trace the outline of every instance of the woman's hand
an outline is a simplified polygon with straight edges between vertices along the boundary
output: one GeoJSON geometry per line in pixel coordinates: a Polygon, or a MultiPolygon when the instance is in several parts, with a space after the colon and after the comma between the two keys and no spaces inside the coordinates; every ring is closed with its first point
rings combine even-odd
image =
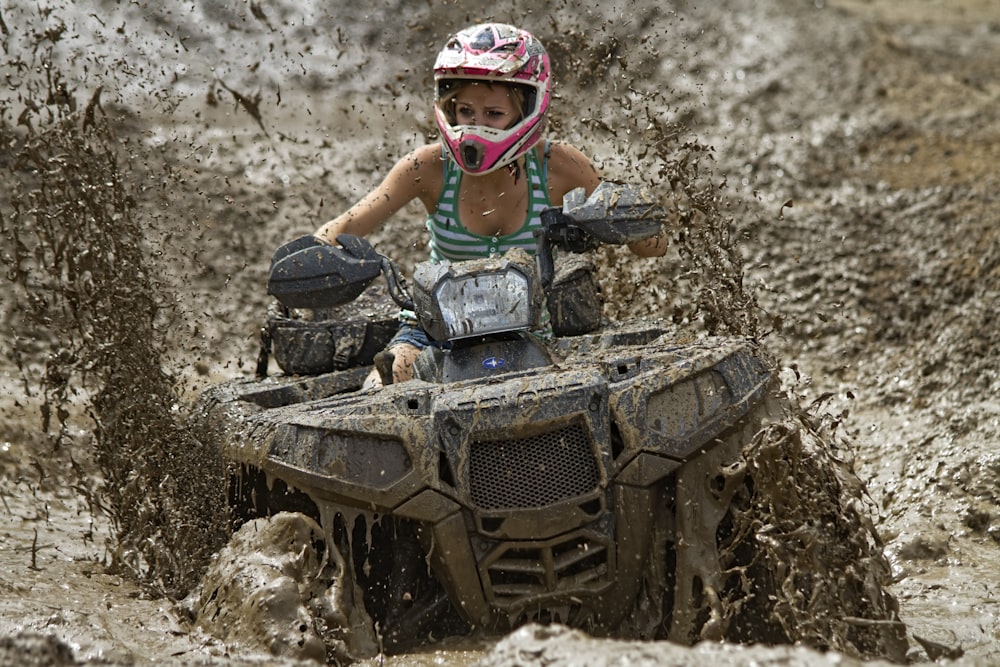
{"type": "Polygon", "coordinates": [[[630,251],[634,254],[640,257],[660,257],[665,254],[668,246],[668,238],[665,226],[661,227],[660,231],[656,236],[646,239],[634,242],[628,244],[630,251]]]}

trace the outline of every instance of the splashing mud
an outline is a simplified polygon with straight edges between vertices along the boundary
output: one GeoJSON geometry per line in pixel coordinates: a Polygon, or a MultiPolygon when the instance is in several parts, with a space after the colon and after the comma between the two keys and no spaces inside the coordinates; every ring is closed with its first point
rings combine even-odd
{"type": "MultiPolygon", "coordinates": [[[[25,326],[44,332],[50,346],[43,377],[42,429],[58,428],[52,444],[54,454],[67,447],[71,416],[81,408],[92,423],[94,461],[101,474],[101,484],[92,486],[81,474],[78,484],[94,505],[109,509],[116,540],[112,568],[125,568],[169,594],[185,591],[197,580],[208,556],[219,545],[224,513],[217,482],[222,463],[201,451],[193,437],[177,424],[172,380],[162,370],[162,337],[157,333],[159,288],[143,249],[144,232],[133,211],[137,184],[126,175],[131,166],[118,145],[97,90],[83,109],[78,111],[43,39],[35,53],[46,76],[43,82],[23,80],[17,126],[10,122],[11,107],[5,108],[0,124],[0,139],[12,152],[9,163],[9,212],[2,218],[2,230],[13,253],[5,257],[25,326]]],[[[14,346],[15,359],[23,359],[25,352],[14,346]]],[[[68,452],[71,461],[81,453],[68,452]]],[[[31,371],[21,364],[26,378],[31,371]]]]}
{"type": "MultiPolygon", "coordinates": [[[[587,7],[456,2],[372,7],[315,3],[191,3],[182,7],[96,2],[4,5],[0,12],[7,96],[0,99],[0,164],[7,186],[0,195],[1,249],[9,282],[0,311],[5,331],[0,459],[6,515],[0,657],[51,664],[185,660],[239,664],[242,649],[255,664],[314,659],[338,662],[377,651],[379,637],[356,629],[365,613],[337,580],[342,566],[329,531],[298,516],[248,524],[229,541],[224,462],[185,427],[186,402],[205,384],[243,375],[267,306],[261,283],[271,249],[337,212],[375,181],[397,153],[434,135],[425,106],[430,57],[457,18],[522,16],[553,52],[560,81],[552,132],[584,146],[612,179],[643,181],[676,207],[670,256],[640,263],[615,250],[600,251],[606,317],[665,316],[691,340],[720,332],[766,341],[784,381],[765,429],[749,434],[701,473],[718,479],[718,493],[684,519],[717,527],[717,553],[680,554],[691,581],[689,616],[671,619],[686,644],[703,638],[809,647],[677,646],[660,642],[602,642],[565,628],[529,626],[489,649],[418,652],[395,661],[501,664],[572,662],[574,653],[660,664],[698,660],[852,664],[853,659],[997,656],[995,563],[1000,522],[996,489],[996,297],[998,289],[996,62],[1000,17],[986,0],[963,0],[942,15],[934,2],[905,17],[890,3],[846,0],[792,7],[774,1],[739,10],[641,3],[587,7]],[[917,642],[906,652],[907,626],[917,642]]],[[[372,236],[380,250],[409,262],[425,241],[413,210],[372,236]]]]}

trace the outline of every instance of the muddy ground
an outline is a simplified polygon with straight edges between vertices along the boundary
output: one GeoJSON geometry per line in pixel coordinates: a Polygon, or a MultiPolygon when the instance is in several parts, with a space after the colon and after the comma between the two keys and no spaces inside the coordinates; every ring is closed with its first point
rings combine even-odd
{"type": "MultiPolygon", "coordinates": [[[[774,0],[749,3],[551,3],[379,3],[371,7],[317,3],[0,3],[6,84],[2,97],[7,118],[17,118],[29,78],[41,72],[39,43],[48,45],[81,109],[102,85],[101,105],[122,141],[138,186],[136,207],[167,314],[157,321],[167,376],[177,381],[177,413],[205,384],[253,372],[258,328],[267,303],[262,286],[271,249],[312,229],[355,199],[406,149],[431,138],[426,76],[434,51],[449,30],[489,15],[522,24],[543,38],[560,64],[552,134],[581,145],[611,176],[649,181],[668,193],[647,150],[651,118],[684,124],[693,139],[713,148],[709,162],[720,208],[732,214],[747,287],[759,303],[757,332],[780,361],[787,388],[804,406],[818,400],[854,444],[856,472],[866,482],[896,579],[892,587],[911,636],[911,660],[957,659],[963,664],[990,664],[1000,657],[1000,487],[997,302],[1000,292],[1000,83],[1000,7],[990,0],[840,0],[808,2],[774,0]]],[[[190,629],[176,605],[104,566],[113,560],[87,454],[93,428],[83,407],[67,417],[60,439],[41,427],[39,383],[54,335],[27,321],[14,291],[3,290],[3,332],[0,514],[0,660],[41,664],[292,664],[262,655],[234,656],[217,640],[190,629]]],[[[589,663],[683,664],[702,659],[735,664],[835,664],[842,658],[801,649],[598,642],[574,633],[529,628],[494,646],[460,646],[389,659],[386,664],[579,664],[583,654],[589,663]]],[[[656,313],[696,332],[708,327],[678,258],[635,261],[605,254],[609,315],[656,313]]],[[[424,242],[416,210],[410,208],[373,237],[381,250],[400,256],[424,242]]],[[[3,197],[6,225],[12,224],[10,193],[3,197]]],[[[83,388],[70,396],[84,407],[89,397],[83,388]]]]}

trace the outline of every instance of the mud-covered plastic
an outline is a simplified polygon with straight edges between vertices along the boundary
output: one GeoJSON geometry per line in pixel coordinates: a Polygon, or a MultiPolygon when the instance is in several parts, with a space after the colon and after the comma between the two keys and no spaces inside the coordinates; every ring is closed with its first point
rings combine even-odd
{"type": "Polygon", "coordinates": [[[325,309],[289,309],[276,302],[269,306],[265,323],[261,329],[261,348],[258,360],[257,376],[266,376],[271,355],[285,374],[298,376],[315,375],[372,365],[376,354],[384,349],[398,328],[399,307],[386,295],[384,286],[376,283],[351,303],[341,307],[325,309]]]}
{"type": "MultiPolygon", "coordinates": [[[[444,636],[506,632],[526,622],[556,622],[600,635],[662,639],[685,643],[753,638],[775,643],[791,638],[774,612],[783,601],[750,512],[757,478],[743,455],[765,425],[780,416],[772,399],[778,389],[774,363],[755,339],[686,336],[661,319],[601,321],[601,298],[589,258],[571,249],[600,242],[629,243],[659,232],[663,212],[631,188],[599,188],[591,198],[569,197],[564,209],[546,209],[534,263],[507,257],[471,261],[461,270],[414,272],[411,303],[443,321],[466,323],[474,317],[520,326],[451,337],[449,346],[429,346],[413,361],[414,380],[367,387],[371,361],[383,378],[390,375],[375,334],[391,336],[396,318],[377,329],[374,309],[361,298],[336,311],[317,308],[297,319],[288,303],[316,305],[340,301],[368,278],[385,272],[390,312],[398,315],[400,284],[388,257],[378,268],[370,246],[342,236],[340,249],[303,239],[277,254],[274,294],[286,297],[284,310],[268,322],[269,346],[288,375],[236,381],[208,389],[194,413],[200,431],[228,464],[231,509],[237,522],[287,512],[303,513],[321,527],[330,561],[339,563],[337,590],[351,592],[343,604],[364,614],[363,632],[379,633],[379,648],[397,653],[444,636]],[[525,300],[534,300],[544,287],[557,337],[543,340],[526,329],[525,300]]],[[[897,628],[896,619],[864,606],[850,613],[874,633],[897,628]]]]}
{"type": "Polygon", "coordinates": [[[590,255],[566,254],[555,263],[555,277],[545,292],[547,305],[554,334],[558,336],[576,336],[595,331],[600,327],[602,319],[603,300],[599,284],[596,277],[596,267],[590,255]]]}
{"type": "Polygon", "coordinates": [[[376,354],[384,348],[397,330],[398,324],[396,318],[388,318],[376,321],[360,318],[345,320],[306,320],[283,316],[278,312],[267,317],[267,334],[275,360],[283,372],[290,375],[314,375],[361,366],[371,365],[376,354]]]}
{"type": "Polygon", "coordinates": [[[343,234],[337,237],[338,246],[327,244],[313,237],[301,237],[282,246],[274,253],[269,275],[267,291],[286,307],[315,309],[335,307],[354,301],[381,273],[383,259],[365,238],[343,234]]]}

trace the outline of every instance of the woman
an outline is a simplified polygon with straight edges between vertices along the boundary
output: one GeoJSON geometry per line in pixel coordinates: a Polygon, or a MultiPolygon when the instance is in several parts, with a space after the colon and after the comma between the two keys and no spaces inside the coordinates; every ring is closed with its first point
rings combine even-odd
{"type": "MultiPolygon", "coordinates": [[[[379,185],[346,212],[320,227],[315,236],[332,244],[341,232],[365,237],[410,201],[420,199],[427,212],[431,261],[459,261],[503,253],[517,246],[533,253],[536,244],[532,232],[540,226],[540,212],[579,186],[591,192],[601,181],[597,168],[577,149],[564,143],[542,141],[545,117],[552,94],[552,77],[549,57],[540,42],[528,32],[506,24],[486,23],[467,28],[451,37],[434,64],[436,119],[443,141],[418,148],[398,161],[379,185]]],[[[386,349],[394,355],[392,370],[394,383],[411,378],[413,361],[422,349],[432,343],[415,322],[406,320],[386,349]]],[[[629,246],[639,256],[660,256],[666,251],[666,239],[661,236],[629,246]]],[[[377,385],[379,381],[374,375],[368,385],[377,385]]]]}

